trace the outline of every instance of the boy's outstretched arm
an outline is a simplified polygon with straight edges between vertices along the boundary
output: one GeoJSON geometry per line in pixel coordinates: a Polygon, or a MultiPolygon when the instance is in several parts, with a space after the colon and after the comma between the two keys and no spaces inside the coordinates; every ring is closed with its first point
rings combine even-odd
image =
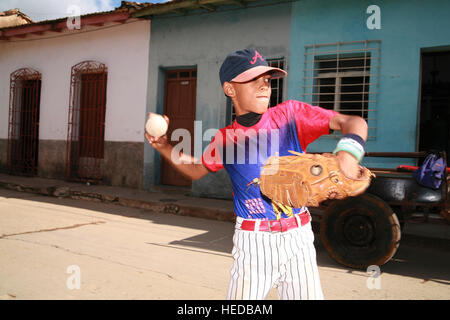
{"type": "MultiPolygon", "coordinates": [[[[201,163],[196,163],[195,158],[189,155],[183,154],[181,153],[176,155],[178,159],[173,159],[172,156],[173,147],[168,143],[166,135],[158,138],[151,136],[146,132],[145,135],[146,139],[151,146],[161,154],[169,163],[173,167],[180,173],[186,177],[192,180],[198,180],[208,174],[209,170],[201,163]]],[[[164,116],[167,122],[169,122],[168,116],[164,116]]]]}
{"type": "MultiPolygon", "coordinates": [[[[367,139],[368,131],[368,127],[367,123],[363,118],[356,116],[352,116],[341,114],[339,114],[330,119],[329,125],[330,129],[335,130],[341,131],[343,135],[350,134],[355,134],[361,137],[365,142],[367,139]]],[[[344,151],[339,151],[336,155],[341,169],[346,176],[350,178],[356,179],[359,177],[360,171],[358,160],[354,156],[348,152],[344,151]]]]}
{"type": "Polygon", "coordinates": [[[357,116],[353,116],[341,114],[339,114],[330,119],[329,125],[331,130],[337,130],[341,131],[343,135],[351,133],[356,134],[363,138],[365,142],[367,140],[368,128],[367,122],[361,117],[357,116]]]}

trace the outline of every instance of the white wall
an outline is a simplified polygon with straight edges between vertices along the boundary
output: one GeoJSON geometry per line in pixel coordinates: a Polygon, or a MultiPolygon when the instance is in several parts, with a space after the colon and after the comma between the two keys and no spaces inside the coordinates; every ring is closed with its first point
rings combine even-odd
{"type": "Polygon", "coordinates": [[[116,141],[143,142],[144,128],[146,113],[149,44],[150,36],[150,21],[145,20],[118,25],[108,25],[98,28],[86,28],[77,33],[67,31],[60,34],[48,32],[41,36],[28,36],[24,39],[14,38],[13,42],[0,41],[0,139],[8,139],[8,124],[9,102],[10,74],[19,68],[30,67],[42,73],[42,82],[40,112],[40,127],[39,138],[51,140],[67,140],[67,133],[71,67],[79,62],[87,60],[95,60],[105,64],[108,68],[107,89],[107,99],[105,121],[105,141],[116,141]],[[58,38],[46,39],[57,34],[58,38]]]}

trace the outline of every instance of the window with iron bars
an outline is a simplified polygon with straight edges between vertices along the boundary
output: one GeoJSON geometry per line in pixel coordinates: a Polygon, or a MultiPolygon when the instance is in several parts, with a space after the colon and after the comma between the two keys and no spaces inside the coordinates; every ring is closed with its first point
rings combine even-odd
{"type": "MultiPolygon", "coordinates": [[[[271,79],[271,97],[269,107],[273,107],[279,104],[283,101],[283,97],[284,78],[278,79],[271,79]]],[[[230,124],[236,119],[236,115],[233,104],[230,98],[227,96],[227,109],[230,110],[228,114],[229,114],[227,123],[230,124]]],[[[267,59],[269,66],[279,68],[284,70],[285,66],[285,58],[277,58],[275,59],[267,59]]]]}
{"type": "Polygon", "coordinates": [[[376,131],[376,122],[378,75],[380,60],[380,41],[373,40],[305,46],[305,60],[303,94],[304,101],[327,109],[331,109],[344,114],[362,116],[369,124],[369,139],[374,139],[376,131]]]}

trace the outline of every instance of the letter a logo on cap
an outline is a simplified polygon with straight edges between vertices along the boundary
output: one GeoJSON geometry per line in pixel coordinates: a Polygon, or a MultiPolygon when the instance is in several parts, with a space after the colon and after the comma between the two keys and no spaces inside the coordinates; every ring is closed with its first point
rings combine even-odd
{"type": "Polygon", "coordinates": [[[264,58],[260,55],[258,51],[255,50],[255,54],[250,62],[251,65],[252,63],[252,65],[256,63],[257,59],[260,58],[262,62],[263,60],[264,62],[264,58]]]}

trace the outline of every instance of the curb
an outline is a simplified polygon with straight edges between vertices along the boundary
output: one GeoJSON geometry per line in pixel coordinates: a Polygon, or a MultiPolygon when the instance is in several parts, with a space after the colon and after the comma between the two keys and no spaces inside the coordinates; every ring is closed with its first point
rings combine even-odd
{"type": "Polygon", "coordinates": [[[16,191],[36,194],[46,196],[61,198],[65,198],[77,200],[83,200],[120,205],[127,207],[150,210],[160,213],[180,215],[222,221],[235,222],[235,217],[233,211],[216,208],[207,208],[175,203],[177,202],[157,201],[146,201],[130,198],[104,193],[90,192],[64,186],[58,186],[38,187],[16,183],[0,181],[0,188],[16,191]]]}

